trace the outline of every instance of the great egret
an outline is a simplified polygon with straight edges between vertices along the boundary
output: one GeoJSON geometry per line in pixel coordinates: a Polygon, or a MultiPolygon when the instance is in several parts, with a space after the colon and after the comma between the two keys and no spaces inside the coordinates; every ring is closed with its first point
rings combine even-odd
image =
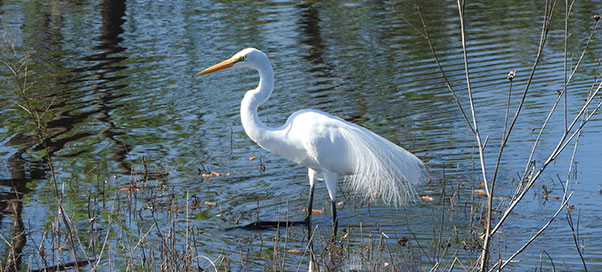
{"type": "Polygon", "coordinates": [[[242,124],[247,135],[262,148],[308,168],[309,186],[308,215],[303,222],[310,224],[315,181],[320,178],[324,180],[332,205],[334,235],[336,235],[337,225],[336,206],[335,202],[338,179],[343,176],[347,178],[351,187],[355,192],[370,198],[381,197],[386,203],[401,204],[417,197],[414,187],[426,177],[426,171],[423,162],[411,153],[367,129],[321,111],[308,109],[300,110],[292,114],[283,126],[276,128],[269,128],[261,122],[257,114],[257,108],[268,100],[273,90],[274,80],[272,67],[268,58],[263,52],[253,48],[247,48],[237,53],[231,58],[210,67],[197,74],[202,75],[229,68],[252,68],[259,72],[260,79],[257,88],[247,91],[242,99],[240,111],[242,124]]]}

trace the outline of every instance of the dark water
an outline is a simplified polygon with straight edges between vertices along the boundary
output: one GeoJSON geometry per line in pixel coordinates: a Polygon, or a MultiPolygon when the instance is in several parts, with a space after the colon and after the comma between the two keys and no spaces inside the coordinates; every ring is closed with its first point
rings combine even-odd
{"type": "MultiPolygon", "coordinates": [[[[0,1],[0,24],[21,55],[28,55],[29,80],[34,86],[26,92],[34,108],[43,113],[44,141],[52,158],[59,190],[63,191],[64,205],[90,255],[98,255],[106,236],[112,250],[104,255],[107,270],[123,268],[128,258],[148,256],[153,243],[162,244],[161,226],[174,226],[176,249],[189,243],[182,231],[192,225],[197,253],[215,261],[228,258],[233,269],[263,270],[273,268],[273,246],[304,250],[302,228],[287,235],[288,243],[274,242],[275,231],[251,232],[225,229],[261,218],[301,217],[307,191],[306,170],[264,151],[247,138],[239,122],[238,106],[245,90],[253,88],[258,80],[254,72],[228,71],[200,78],[194,74],[248,46],[266,51],[274,66],[276,85],[272,98],[259,110],[262,121],[277,127],[296,109],[311,108],[322,110],[365,126],[415,153],[429,165],[432,182],[419,188],[420,194],[435,197],[434,202],[420,202],[397,209],[372,203],[368,205],[341,187],[340,225],[353,233],[345,238],[352,261],[364,245],[382,239],[400,259],[410,259],[424,269],[431,267],[441,218],[442,185],[445,180],[447,194],[454,194],[454,209],[445,201],[443,236],[465,239],[470,223],[470,203],[482,201],[473,193],[480,181],[475,140],[439,74],[427,44],[403,19],[421,26],[413,2],[347,1],[292,2],[282,1],[0,1]],[[167,212],[173,203],[185,208],[188,203],[202,203],[188,215],[167,212]],[[135,196],[122,191],[133,183],[150,187],[135,196]],[[204,179],[199,171],[214,171],[231,175],[204,179]],[[410,238],[411,248],[398,246],[398,238],[410,238]],[[164,206],[155,215],[153,205],[164,206]],[[137,244],[141,236],[149,243],[137,244]]],[[[21,231],[28,234],[21,241],[23,267],[42,268],[39,248],[43,244],[51,262],[72,261],[70,253],[57,250],[61,244],[48,238],[58,223],[56,198],[41,144],[7,69],[3,69],[0,102],[0,232],[7,241],[21,231]]],[[[472,82],[481,135],[488,136],[487,165],[492,169],[503,131],[508,91],[507,72],[516,71],[511,102],[515,110],[535,56],[544,12],[542,3],[481,1],[466,5],[466,24],[472,82]]],[[[511,197],[515,179],[524,171],[535,136],[563,85],[564,27],[563,3],[559,3],[540,65],[501,164],[497,193],[502,197],[511,197]]],[[[600,159],[602,130],[600,117],[594,117],[579,140],[576,158],[577,173],[570,178],[574,222],[579,221],[577,238],[589,270],[602,270],[600,159]]],[[[567,179],[572,145],[549,167],[495,238],[495,257],[507,258],[551,217],[561,200],[543,197],[542,184],[556,196],[563,195],[559,179],[567,179]]],[[[458,90],[464,109],[468,108],[456,2],[428,1],[420,4],[435,47],[452,85],[458,90]]],[[[583,269],[564,210],[550,228],[520,256],[512,269],[525,270],[551,266],[545,251],[559,268],[573,270],[583,269]]],[[[597,74],[602,48],[597,32],[568,90],[568,115],[578,113],[597,74]]],[[[569,23],[569,65],[575,65],[593,26],[592,15],[602,13],[599,1],[576,2],[569,23]]],[[[556,145],[564,126],[562,111],[556,111],[533,159],[541,165],[556,145]]],[[[313,218],[321,236],[330,236],[330,213],[324,184],[317,184],[315,207],[325,212],[313,218]]],[[[289,253],[282,261],[285,270],[305,270],[307,255],[289,253]]],[[[468,266],[479,252],[457,245],[459,259],[468,266]]],[[[210,266],[205,258],[198,258],[200,267],[210,266]]],[[[2,242],[3,259],[8,255],[8,247],[2,242]]]]}

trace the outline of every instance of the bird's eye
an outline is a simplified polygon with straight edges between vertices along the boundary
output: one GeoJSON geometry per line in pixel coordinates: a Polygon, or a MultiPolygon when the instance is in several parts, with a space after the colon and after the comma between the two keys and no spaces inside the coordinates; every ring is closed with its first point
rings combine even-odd
{"type": "Polygon", "coordinates": [[[244,55],[237,57],[234,59],[234,62],[237,62],[246,60],[248,58],[244,55]]]}

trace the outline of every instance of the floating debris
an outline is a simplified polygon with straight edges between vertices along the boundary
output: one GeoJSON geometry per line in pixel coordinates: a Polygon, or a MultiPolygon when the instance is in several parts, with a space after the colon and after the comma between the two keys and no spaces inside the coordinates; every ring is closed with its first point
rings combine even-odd
{"type": "Polygon", "coordinates": [[[208,173],[204,173],[200,175],[204,178],[207,178],[219,176],[230,176],[230,173],[223,173],[215,172],[212,172],[208,173]]]}
{"type": "Polygon", "coordinates": [[[135,191],[136,192],[142,188],[139,186],[128,186],[126,187],[120,188],[119,191],[120,192],[135,191]]]}
{"type": "Polygon", "coordinates": [[[424,201],[434,201],[434,198],[430,196],[424,195],[425,196],[421,196],[421,199],[424,201]]]}
{"type": "Polygon", "coordinates": [[[476,189],[475,191],[474,189],[474,193],[481,196],[486,196],[487,194],[484,190],[480,189],[476,189]]]}
{"type": "Polygon", "coordinates": [[[406,246],[409,241],[406,237],[402,237],[398,239],[397,242],[400,246],[406,246]]]}
{"type": "Polygon", "coordinates": [[[567,211],[570,213],[574,211],[575,210],[575,206],[573,205],[567,205],[567,211]]]}
{"type": "MultiPolygon", "coordinates": [[[[313,214],[317,214],[319,215],[323,214],[323,211],[322,210],[318,210],[312,209],[312,216],[313,214]]],[[[305,213],[309,210],[306,208],[302,210],[302,213],[305,213]]]]}

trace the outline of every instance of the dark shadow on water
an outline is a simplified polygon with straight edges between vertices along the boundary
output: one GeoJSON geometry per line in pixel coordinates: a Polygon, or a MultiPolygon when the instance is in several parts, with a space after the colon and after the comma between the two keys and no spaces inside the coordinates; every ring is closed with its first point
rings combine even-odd
{"type": "Polygon", "coordinates": [[[308,227],[311,222],[307,220],[293,221],[266,221],[260,220],[246,225],[233,227],[226,229],[227,230],[241,229],[248,230],[266,230],[278,228],[283,227],[300,226],[304,226],[308,227]]]}
{"type": "Polygon", "coordinates": [[[114,65],[128,58],[121,56],[111,56],[127,49],[118,44],[124,40],[120,36],[124,31],[122,26],[125,20],[126,3],[122,0],[105,0],[102,4],[102,24],[100,28],[101,34],[98,40],[102,43],[94,48],[102,51],[102,53],[94,54],[84,59],[94,62],[101,61],[97,64],[86,68],[81,68],[82,71],[93,71],[94,78],[101,79],[104,84],[96,85],[93,89],[98,95],[94,106],[98,113],[96,120],[107,125],[98,135],[105,138],[112,144],[114,160],[118,162],[121,169],[126,173],[131,172],[131,166],[126,160],[126,156],[130,148],[124,141],[118,139],[117,136],[123,135],[122,129],[115,125],[113,121],[112,113],[118,106],[117,102],[127,94],[115,93],[127,85],[115,85],[111,83],[125,77],[123,76],[114,76],[113,73],[127,68],[126,66],[120,65],[114,65]]]}
{"type": "MultiPolygon", "coordinates": [[[[331,103],[335,102],[332,98],[330,91],[341,87],[342,82],[350,81],[348,79],[335,73],[335,67],[326,60],[324,56],[326,52],[327,48],[322,37],[322,30],[320,26],[320,10],[315,3],[302,2],[295,6],[300,9],[300,15],[298,23],[300,29],[303,34],[302,43],[309,45],[310,49],[303,58],[312,64],[306,67],[308,73],[319,79],[320,85],[317,89],[311,88],[307,91],[313,94],[312,95],[317,104],[326,107],[331,103]],[[331,80],[337,78],[341,81],[334,82],[331,80]]],[[[351,122],[361,120],[360,116],[355,114],[345,113],[341,118],[351,122]]]]}
{"type": "MultiPolygon", "coordinates": [[[[77,130],[77,127],[82,125],[92,116],[107,126],[96,135],[109,139],[113,146],[114,158],[125,172],[129,173],[131,168],[125,159],[128,151],[128,145],[116,137],[122,134],[112,120],[111,112],[118,107],[116,101],[127,95],[113,93],[127,86],[122,84],[115,84],[116,81],[125,78],[113,74],[128,67],[118,64],[127,58],[115,55],[127,49],[118,45],[123,39],[119,36],[123,31],[126,4],[124,0],[106,0],[102,2],[100,35],[97,39],[101,43],[93,48],[102,51],[83,58],[83,59],[94,63],[89,66],[72,69],[66,80],[59,80],[59,86],[67,87],[67,92],[74,96],[65,96],[64,89],[55,89],[53,93],[45,96],[48,101],[61,97],[47,109],[53,118],[43,124],[44,130],[44,144],[40,144],[38,136],[32,135],[15,134],[6,142],[5,146],[20,146],[18,150],[7,159],[7,166],[10,178],[0,180],[0,186],[9,188],[8,192],[0,192],[0,223],[6,215],[11,218],[10,237],[7,237],[11,245],[3,256],[6,271],[19,271],[22,265],[21,256],[27,241],[27,231],[21,216],[23,208],[22,197],[30,193],[27,184],[34,180],[43,180],[47,178],[49,170],[46,158],[32,158],[27,155],[28,150],[41,151],[48,147],[48,157],[56,157],[55,153],[64,150],[65,146],[80,139],[94,136],[94,132],[77,130]],[[77,94],[81,86],[76,85],[92,79],[96,82],[92,85],[97,98],[83,102],[76,99],[85,97],[77,94]]],[[[61,35],[52,35],[53,40],[47,40],[40,36],[40,44],[49,43],[61,43],[56,41],[61,35]]],[[[62,157],[71,157],[85,153],[85,150],[77,150],[62,157]]],[[[41,25],[41,28],[51,28],[49,25],[41,25]]],[[[50,24],[49,20],[42,21],[50,24]]],[[[37,53],[42,55],[43,51],[37,53]]]]}

